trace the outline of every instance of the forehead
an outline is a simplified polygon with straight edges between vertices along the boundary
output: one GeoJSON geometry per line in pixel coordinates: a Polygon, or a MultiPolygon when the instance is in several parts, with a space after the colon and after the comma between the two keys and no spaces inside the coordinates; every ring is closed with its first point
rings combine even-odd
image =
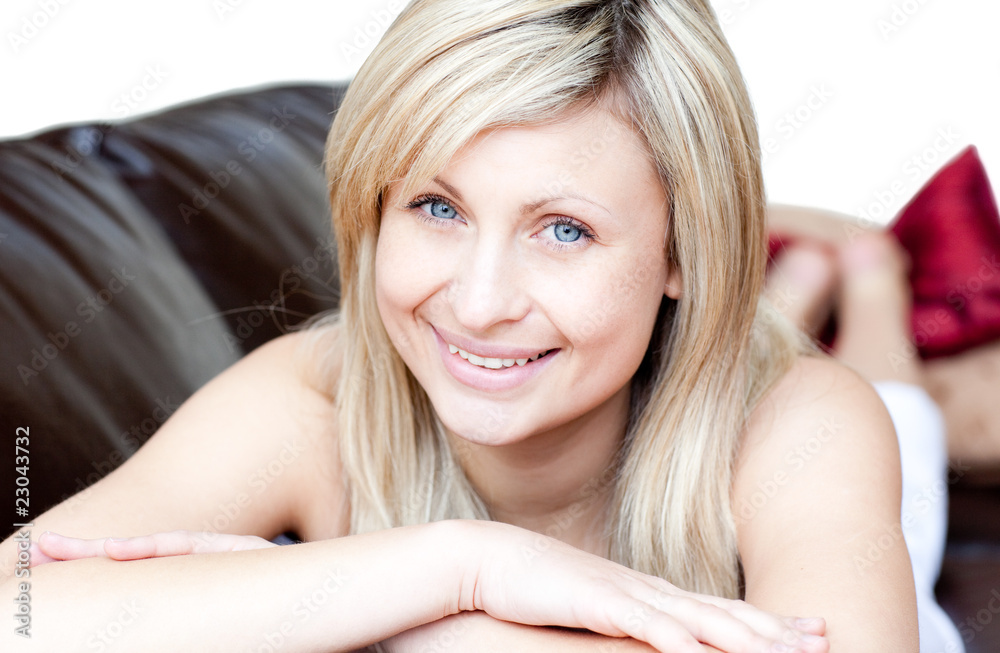
{"type": "Polygon", "coordinates": [[[493,180],[513,182],[526,193],[547,196],[598,193],[613,197],[638,193],[661,204],[667,200],[653,157],[643,137],[612,112],[600,106],[569,112],[550,122],[532,125],[521,125],[484,130],[457,151],[441,172],[442,176],[465,182],[493,180]]]}

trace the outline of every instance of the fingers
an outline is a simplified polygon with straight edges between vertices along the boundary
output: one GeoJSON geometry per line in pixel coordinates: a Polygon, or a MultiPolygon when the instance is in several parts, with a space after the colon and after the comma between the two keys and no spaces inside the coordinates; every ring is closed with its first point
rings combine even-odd
{"type": "MultiPolygon", "coordinates": [[[[619,625],[629,636],[646,641],[659,650],[687,650],[691,639],[731,653],[758,653],[762,651],[816,653],[825,653],[829,646],[824,636],[826,627],[824,619],[802,619],[782,618],[743,602],[685,592],[660,579],[652,579],[647,585],[649,592],[634,591],[633,596],[648,608],[637,610],[633,608],[624,624],[619,625]]],[[[702,650],[699,645],[691,650],[702,650]]]]}
{"type": "Polygon", "coordinates": [[[57,562],[59,559],[52,557],[45,553],[37,542],[31,542],[29,549],[29,568],[52,562],[57,562]]]}
{"type": "Polygon", "coordinates": [[[863,235],[842,249],[839,256],[843,280],[840,292],[838,337],[835,345],[837,357],[871,381],[894,380],[915,384],[920,384],[919,361],[912,346],[910,321],[911,299],[905,254],[889,236],[882,232],[863,235]]]}
{"type": "Polygon", "coordinates": [[[804,633],[822,636],[826,634],[826,621],[822,618],[786,618],[786,622],[791,626],[804,633]]]}
{"type": "Polygon", "coordinates": [[[272,547],[276,545],[259,537],[177,530],[176,531],[122,539],[110,539],[105,542],[104,548],[109,557],[119,560],[130,560],[159,557],[168,557],[204,553],[216,553],[248,550],[272,547]]]}
{"type": "Polygon", "coordinates": [[[97,539],[89,540],[67,537],[51,532],[45,532],[39,537],[38,545],[42,553],[50,558],[50,561],[72,560],[93,557],[106,557],[103,545],[105,539],[97,539]]]}
{"type": "Polygon", "coordinates": [[[105,541],[104,548],[109,557],[119,560],[132,560],[159,557],[167,557],[197,553],[200,543],[193,533],[185,531],[174,531],[165,533],[120,539],[109,539],[105,541]]]}
{"type": "Polygon", "coordinates": [[[797,327],[808,334],[815,337],[828,318],[832,309],[838,277],[834,254],[822,246],[806,243],[790,245],[777,256],[768,276],[764,295],[776,311],[782,314],[797,327]]]}
{"type": "Polygon", "coordinates": [[[732,653],[756,653],[762,651],[775,651],[820,653],[826,650],[827,644],[824,638],[813,633],[800,631],[795,620],[785,620],[740,601],[726,601],[728,605],[718,606],[701,600],[701,596],[681,596],[670,598],[665,606],[673,617],[699,641],[732,653]]]}
{"type": "Polygon", "coordinates": [[[93,557],[107,557],[121,561],[194,554],[240,551],[277,546],[261,537],[197,532],[179,530],[170,532],[126,538],[105,538],[88,540],[63,536],[48,532],[43,534],[39,541],[40,550],[48,559],[40,563],[61,560],[69,560],[93,557]]]}

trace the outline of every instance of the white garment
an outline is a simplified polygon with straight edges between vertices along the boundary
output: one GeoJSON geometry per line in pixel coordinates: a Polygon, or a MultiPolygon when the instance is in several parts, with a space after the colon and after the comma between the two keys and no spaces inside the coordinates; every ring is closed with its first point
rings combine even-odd
{"type": "Polygon", "coordinates": [[[965,653],[964,644],[955,625],[936,602],[934,591],[944,552],[947,528],[948,486],[948,463],[944,422],[940,409],[921,387],[900,382],[880,381],[873,384],[888,410],[896,430],[900,448],[902,475],[902,503],[901,514],[903,535],[912,561],[917,597],[921,653],[965,653]]]}

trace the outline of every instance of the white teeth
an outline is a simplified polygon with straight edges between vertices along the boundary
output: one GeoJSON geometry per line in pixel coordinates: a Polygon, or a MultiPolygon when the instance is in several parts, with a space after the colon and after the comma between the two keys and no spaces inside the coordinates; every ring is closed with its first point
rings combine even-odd
{"type": "Polygon", "coordinates": [[[457,354],[462,358],[475,365],[489,369],[497,369],[513,367],[515,364],[519,366],[524,366],[530,361],[534,361],[541,357],[548,352],[543,352],[529,358],[509,359],[491,358],[481,357],[467,352],[453,345],[448,344],[448,349],[451,354],[457,354]]]}

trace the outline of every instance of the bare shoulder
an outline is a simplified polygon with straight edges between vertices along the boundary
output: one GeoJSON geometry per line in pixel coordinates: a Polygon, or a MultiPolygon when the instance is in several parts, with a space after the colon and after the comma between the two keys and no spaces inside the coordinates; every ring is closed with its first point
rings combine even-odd
{"type": "Polygon", "coordinates": [[[337,372],[336,368],[316,371],[317,348],[338,346],[335,329],[320,333],[306,331],[282,336],[256,349],[200,389],[180,407],[142,448],[112,474],[38,518],[40,528],[82,537],[124,536],[179,529],[273,536],[291,530],[308,539],[338,536],[343,515],[343,499],[336,436],[336,411],[332,397],[315,380],[337,372]]]}
{"type": "Polygon", "coordinates": [[[831,358],[802,356],[776,384],[753,411],[745,433],[738,469],[763,463],[762,458],[799,447],[806,447],[805,454],[817,456],[828,443],[835,442],[838,447],[860,447],[869,452],[885,448],[895,451],[897,447],[891,421],[883,404],[871,384],[850,369],[831,358]]]}
{"type": "Polygon", "coordinates": [[[890,417],[873,387],[857,374],[831,359],[802,357],[774,387],[752,414],[737,464],[732,499],[739,551],[745,574],[747,601],[780,614],[826,617],[833,650],[915,650],[916,614],[912,572],[900,525],[901,476],[898,443],[890,417]]]}
{"type": "Polygon", "coordinates": [[[752,504],[761,502],[758,493],[773,486],[811,488],[811,493],[788,492],[781,501],[798,504],[801,510],[817,508],[816,502],[824,499],[819,490],[841,488],[853,480],[856,486],[898,501],[900,486],[898,443],[888,412],[873,387],[856,373],[831,358],[802,356],[777,383],[754,410],[747,425],[734,479],[733,497],[739,523],[740,507],[744,514],[760,512],[752,504]]]}

